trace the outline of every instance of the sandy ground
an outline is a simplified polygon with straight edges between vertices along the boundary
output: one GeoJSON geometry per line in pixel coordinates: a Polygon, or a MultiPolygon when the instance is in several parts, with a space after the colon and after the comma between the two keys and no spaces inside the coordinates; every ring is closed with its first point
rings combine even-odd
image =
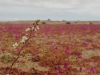
{"type": "MultiPolygon", "coordinates": [[[[100,68],[98,67],[100,62],[99,60],[100,54],[100,47],[99,42],[100,42],[98,37],[100,36],[99,29],[95,30],[95,32],[99,32],[92,35],[90,34],[92,33],[87,30],[86,32],[89,34],[82,35],[82,30],[76,29],[80,31],[75,32],[77,33],[70,32],[72,33],[67,32],[68,29],[64,29],[66,27],[63,27],[62,25],[64,31],[61,32],[56,26],[53,26],[52,25],[50,33],[42,33],[47,29],[48,31],[50,28],[51,27],[46,27],[47,26],[46,25],[39,27],[42,29],[42,27],[44,27],[46,28],[42,30],[39,31],[41,32],[37,32],[37,36],[33,38],[32,38],[30,42],[33,42],[30,45],[23,50],[20,57],[14,65],[13,68],[17,68],[21,71],[26,72],[35,72],[35,70],[42,72],[46,72],[48,71],[53,72],[57,74],[58,70],[55,71],[53,67],[57,66],[54,64],[57,62],[61,64],[59,66],[65,71],[64,66],[62,63],[63,62],[68,61],[70,65],[68,66],[71,67],[72,67],[70,72],[74,72],[73,73],[67,75],[87,75],[99,75],[100,73],[100,71],[98,71],[100,68]],[[70,48],[70,53],[76,52],[76,54],[71,55],[65,54],[66,46],[69,46],[70,48]],[[81,53],[82,58],[77,59],[77,53],[81,53]],[[94,67],[95,71],[93,74],[90,70],[91,67],[94,67]],[[37,52],[34,50],[38,50],[40,52],[36,53],[38,54],[32,55],[32,52],[37,52]],[[84,47],[84,44],[87,44],[88,42],[88,47],[86,47],[87,45],[84,47]],[[80,67],[82,67],[82,71],[80,73],[80,67]],[[57,52],[55,49],[57,46],[57,52]],[[49,66],[52,64],[53,62],[53,66],[49,66]],[[52,33],[51,30],[52,32],[52,29],[54,33],[52,33]],[[75,67],[75,71],[73,70],[75,67]],[[91,58],[93,57],[94,59],[91,58]],[[92,43],[91,41],[92,39],[92,43]],[[70,43],[70,47],[69,45],[70,43]],[[61,60],[62,62],[60,62],[61,60]]],[[[0,43],[0,52],[1,50],[0,57],[0,67],[10,67],[12,61],[8,62],[8,59],[11,57],[15,57],[11,60],[14,60],[17,56],[17,49],[15,49],[11,46],[16,42],[15,37],[15,35],[13,34],[9,34],[6,30],[5,32],[3,31],[1,35],[0,39],[2,39],[0,43]],[[3,53],[2,50],[2,48],[3,48],[7,51],[3,53]],[[6,55],[4,59],[3,56],[5,55],[6,55]]],[[[69,29],[72,31],[74,31],[73,30],[69,29]]],[[[71,28],[73,29],[75,27],[71,28]]],[[[21,27],[20,31],[22,29],[21,27]]],[[[52,75],[54,73],[50,74],[52,75]]],[[[61,74],[64,75],[66,74],[61,74]]],[[[59,75],[61,75],[60,73],[59,75]]],[[[48,23],[49,25],[49,22],[48,23]]],[[[85,31],[84,32],[85,34],[85,31]]]]}

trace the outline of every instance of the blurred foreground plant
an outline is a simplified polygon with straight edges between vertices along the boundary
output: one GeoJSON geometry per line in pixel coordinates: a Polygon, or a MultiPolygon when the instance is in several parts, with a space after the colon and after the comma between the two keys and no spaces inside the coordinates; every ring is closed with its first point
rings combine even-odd
{"type": "MultiPolygon", "coordinates": [[[[23,36],[22,37],[21,41],[18,43],[17,41],[14,45],[13,43],[13,48],[18,49],[17,59],[16,57],[15,59],[12,63],[10,67],[9,74],[7,75],[11,75],[12,68],[13,66],[16,62],[20,56],[20,54],[23,49],[29,41],[32,36],[33,31],[38,31],[39,29],[39,28],[38,24],[40,20],[36,20],[33,24],[33,26],[26,29],[25,31],[30,34],[26,34],[23,36]],[[24,44],[20,47],[19,49],[20,44],[24,44]]],[[[3,59],[8,61],[8,57],[6,56],[4,56],[3,59]]]]}

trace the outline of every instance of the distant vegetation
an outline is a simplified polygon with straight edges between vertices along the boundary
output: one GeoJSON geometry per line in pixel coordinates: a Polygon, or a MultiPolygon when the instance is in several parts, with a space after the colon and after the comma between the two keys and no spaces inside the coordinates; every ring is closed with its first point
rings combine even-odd
{"type": "Polygon", "coordinates": [[[49,18],[48,21],[51,21],[49,18]]]}
{"type": "Polygon", "coordinates": [[[66,24],[72,24],[70,22],[66,22],[66,24]]]}
{"type": "Polygon", "coordinates": [[[42,24],[46,24],[46,22],[42,22],[42,24]]]}

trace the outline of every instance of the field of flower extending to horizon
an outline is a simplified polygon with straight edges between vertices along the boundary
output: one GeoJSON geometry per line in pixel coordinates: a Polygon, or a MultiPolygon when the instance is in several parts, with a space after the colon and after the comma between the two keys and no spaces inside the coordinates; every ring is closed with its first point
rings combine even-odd
{"type": "Polygon", "coordinates": [[[64,24],[66,25],[60,24],[57,25],[53,24],[39,24],[38,27],[36,26],[37,29],[34,28],[33,25],[27,24],[18,24],[18,25],[8,23],[10,24],[3,24],[5,25],[0,24],[0,75],[100,75],[100,25],[88,24],[80,24],[76,25],[72,24],[64,24]],[[17,60],[13,65],[11,68],[11,66],[12,64],[18,56],[19,52],[20,52],[19,58],[17,60]],[[34,29],[33,33],[31,33],[32,28],[34,29]],[[30,33],[32,34],[30,38],[30,33]],[[23,46],[24,44],[24,48],[23,46]]]}

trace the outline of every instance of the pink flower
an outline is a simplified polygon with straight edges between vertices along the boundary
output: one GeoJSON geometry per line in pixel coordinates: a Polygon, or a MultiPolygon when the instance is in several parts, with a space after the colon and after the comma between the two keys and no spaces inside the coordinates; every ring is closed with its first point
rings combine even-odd
{"type": "Polygon", "coordinates": [[[59,65],[58,68],[58,74],[61,74],[61,69],[59,65]]]}
{"type": "Polygon", "coordinates": [[[5,49],[2,49],[2,52],[5,52],[5,49]]]}
{"type": "Polygon", "coordinates": [[[80,67],[80,73],[82,71],[82,67],[80,67]]]}
{"type": "Polygon", "coordinates": [[[85,44],[85,47],[88,47],[89,45],[90,44],[85,44]]]}
{"type": "Polygon", "coordinates": [[[39,51],[40,50],[35,50],[35,53],[38,53],[39,51]]]}
{"type": "Polygon", "coordinates": [[[26,44],[26,46],[27,48],[28,44],[26,44]]]}
{"type": "Polygon", "coordinates": [[[55,50],[56,51],[59,49],[56,47],[55,50]]]}
{"type": "Polygon", "coordinates": [[[19,32],[14,33],[18,36],[19,34],[19,32]]]}
{"type": "Polygon", "coordinates": [[[18,51],[22,50],[20,49],[22,48],[18,48],[18,51]]]}
{"type": "Polygon", "coordinates": [[[66,50],[69,50],[69,47],[66,47],[66,50]]]}
{"type": "Polygon", "coordinates": [[[70,54],[70,52],[66,50],[65,52],[66,54],[70,54]]]}
{"type": "Polygon", "coordinates": [[[68,64],[66,61],[64,64],[64,68],[65,68],[69,65],[68,64]]]}
{"type": "Polygon", "coordinates": [[[80,54],[76,57],[78,58],[82,58],[82,56],[80,54]]]}
{"type": "Polygon", "coordinates": [[[94,67],[90,68],[90,71],[94,73],[94,68],[92,68],[94,67]]]}

